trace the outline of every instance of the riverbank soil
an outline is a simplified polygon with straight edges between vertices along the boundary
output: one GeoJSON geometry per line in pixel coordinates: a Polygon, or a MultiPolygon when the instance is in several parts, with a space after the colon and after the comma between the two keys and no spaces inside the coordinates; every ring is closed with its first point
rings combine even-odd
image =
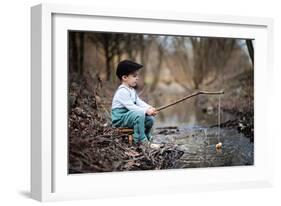
{"type": "MultiPolygon", "coordinates": [[[[112,128],[108,123],[109,113],[108,107],[101,102],[101,96],[106,94],[102,89],[102,82],[98,85],[93,85],[84,80],[75,76],[70,76],[70,83],[68,103],[68,126],[69,142],[68,146],[69,150],[69,157],[68,168],[70,174],[81,173],[103,172],[122,171],[149,170],[174,168],[176,162],[183,154],[182,150],[177,149],[175,145],[167,144],[161,149],[150,149],[143,146],[129,145],[127,135],[119,132],[116,128],[112,128]]],[[[95,81],[98,82],[97,78],[95,81]]]]}

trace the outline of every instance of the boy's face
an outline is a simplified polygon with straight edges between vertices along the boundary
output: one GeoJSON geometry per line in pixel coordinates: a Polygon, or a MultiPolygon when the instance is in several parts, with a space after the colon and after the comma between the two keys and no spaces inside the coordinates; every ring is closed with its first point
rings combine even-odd
{"type": "Polygon", "coordinates": [[[132,73],[131,74],[122,76],[122,82],[127,84],[127,85],[131,87],[135,87],[137,86],[137,82],[139,78],[138,75],[139,77],[139,71],[136,71],[132,73]]]}

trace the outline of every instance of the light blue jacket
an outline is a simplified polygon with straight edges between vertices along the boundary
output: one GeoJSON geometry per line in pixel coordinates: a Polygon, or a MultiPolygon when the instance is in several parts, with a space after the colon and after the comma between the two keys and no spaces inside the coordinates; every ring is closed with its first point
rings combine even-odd
{"type": "Polygon", "coordinates": [[[121,84],[116,91],[113,98],[112,103],[112,110],[116,108],[125,108],[129,110],[140,111],[146,113],[147,109],[151,106],[139,98],[134,88],[131,88],[123,84],[121,84]]]}

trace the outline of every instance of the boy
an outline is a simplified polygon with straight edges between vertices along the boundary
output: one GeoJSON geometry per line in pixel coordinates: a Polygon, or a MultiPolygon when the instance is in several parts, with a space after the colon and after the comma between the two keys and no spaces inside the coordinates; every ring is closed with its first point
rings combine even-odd
{"type": "Polygon", "coordinates": [[[151,136],[150,132],[154,122],[154,116],[158,113],[155,108],[141,100],[138,96],[134,88],[137,86],[138,76],[138,70],[144,66],[129,60],[123,60],[118,64],[116,72],[117,77],[120,79],[121,83],[114,95],[112,103],[112,110],[111,114],[112,120],[112,125],[115,127],[126,127],[133,128],[134,130],[133,138],[135,143],[142,144],[151,148],[159,148],[160,145],[151,143],[151,136]]]}

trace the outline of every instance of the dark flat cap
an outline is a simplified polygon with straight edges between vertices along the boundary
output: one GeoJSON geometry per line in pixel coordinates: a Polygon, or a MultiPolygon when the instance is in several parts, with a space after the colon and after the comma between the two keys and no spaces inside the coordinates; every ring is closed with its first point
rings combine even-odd
{"type": "Polygon", "coordinates": [[[143,67],[143,65],[137,63],[130,60],[124,60],[120,62],[119,63],[116,70],[116,74],[120,80],[121,79],[122,79],[123,74],[124,75],[128,75],[133,72],[143,67]]]}

